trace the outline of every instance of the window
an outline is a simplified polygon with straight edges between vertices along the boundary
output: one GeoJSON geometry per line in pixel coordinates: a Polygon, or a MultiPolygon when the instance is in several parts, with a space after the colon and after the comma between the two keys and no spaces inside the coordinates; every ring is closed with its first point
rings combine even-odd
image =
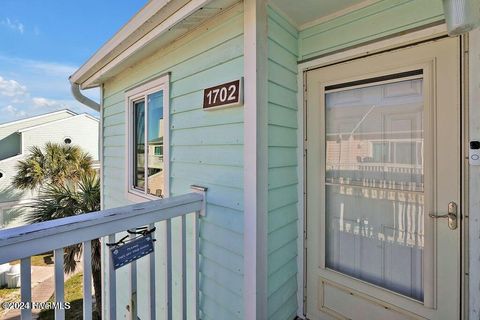
{"type": "Polygon", "coordinates": [[[164,76],[126,92],[128,127],[127,141],[128,147],[127,164],[127,197],[134,201],[159,198],[168,195],[168,99],[168,76],[164,76]]]}
{"type": "Polygon", "coordinates": [[[162,156],[163,154],[163,146],[155,146],[154,153],[155,156],[162,156]]]}

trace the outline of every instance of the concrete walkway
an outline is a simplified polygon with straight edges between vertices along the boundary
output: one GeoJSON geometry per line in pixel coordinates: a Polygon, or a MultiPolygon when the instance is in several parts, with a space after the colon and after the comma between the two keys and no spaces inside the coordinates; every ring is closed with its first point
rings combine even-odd
{"type": "MultiPolygon", "coordinates": [[[[32,266],[32,302],[46,302],[53,295],[55,286],[54,279],[54,266],[40,267],[32,266]]],[[[21,311],[19,310],[12,309],[5,314],[1,319],[6,320],[20,320],[21,311]]],[[[65,281],[72,276],[77,273],[83,271],[82,263],[78,263],[76,273],[66,274],[64,276],[65,281]]],[[[32,309],[32,318],[37,319],[39,314],[41,310],[37,309],[32,309]]]]}

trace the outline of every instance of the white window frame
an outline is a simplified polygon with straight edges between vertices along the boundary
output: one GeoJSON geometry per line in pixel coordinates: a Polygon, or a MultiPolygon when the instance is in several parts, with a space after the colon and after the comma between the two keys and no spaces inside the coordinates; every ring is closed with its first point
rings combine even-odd
{"type": "MultiPolygon", "coordinates": [[[[156,92],[163,91],[163,117],[164,121],[163,132],[163,156],[164,166],[163,171],[164,177],[163,194],[164,198],[169,196],[169,161],[169,151],[170,147],[169,124],[169,74],[167,74],[149,81],[126,91],[125,96],[126,105],[125,108],[126,122],[125,147],[125,195],[128,200],[135,202],[142,202],[150,200],[157,200],[160,198],[147,193],[148,188],[147,176],[145,176],[146,187],[144,192],[134,188],[133,181],[134,145],[133,141],[134,123],[133,107],[135,102],[143,98],[145,102],[145,122],[148,123],[147,100],[148,95],[156,92]]],[[[145,159],[147,159],[147,146],[145,146],[145,159]]],[[[145,175],[148,175],[146,170],[145,175]]]]}

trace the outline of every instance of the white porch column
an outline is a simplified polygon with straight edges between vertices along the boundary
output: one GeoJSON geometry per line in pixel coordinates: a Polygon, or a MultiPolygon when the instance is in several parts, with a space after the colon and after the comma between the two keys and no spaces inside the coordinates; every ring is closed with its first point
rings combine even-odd
{"type": "Polygon", "coordinates": [[[267,80],[267,23],[266,0],[244,0],[244,7],[244,319],[255,320],[262,320],[267,318],[267,220],[268,210],[267,206],[268,188],[267,117],[268,113],[267,80]]]}

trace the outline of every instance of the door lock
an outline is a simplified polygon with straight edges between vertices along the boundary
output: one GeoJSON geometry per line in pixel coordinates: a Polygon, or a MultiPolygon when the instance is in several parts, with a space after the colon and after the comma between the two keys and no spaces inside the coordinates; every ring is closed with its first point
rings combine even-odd
{"type": "Polygon", "coordinates": [[[448,225],[451,230],[455,230],[458,226],[457,220],[458,218],[458,208],[457,204],[453,201],[450,201],[448,205],[448,209],[447,214],[441,215],[439,215],[429,214],[429,217],[437,219],[442,218],[448,218],[448,225]]]}

